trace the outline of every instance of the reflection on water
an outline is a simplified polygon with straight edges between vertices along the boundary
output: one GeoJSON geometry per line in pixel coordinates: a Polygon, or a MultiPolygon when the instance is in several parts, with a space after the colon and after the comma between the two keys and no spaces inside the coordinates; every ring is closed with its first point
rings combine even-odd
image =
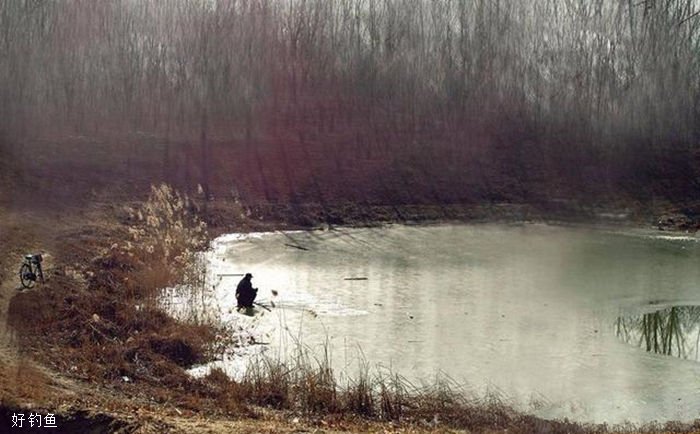
{"type": "Polygon", "coordinates": [[[634,316],[618,317],[616,324],[616,333],[619,338],[628,343],[644,349],[648,352],[673,356],[685,359],[700,361],[699,354],[700,332],[700,306],[673,306],[668,308],[634,316]]]}

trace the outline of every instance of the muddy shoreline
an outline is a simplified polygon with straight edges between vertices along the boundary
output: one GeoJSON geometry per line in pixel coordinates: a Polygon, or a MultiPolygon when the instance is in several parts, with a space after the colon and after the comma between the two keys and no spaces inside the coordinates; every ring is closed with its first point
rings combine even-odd
{"type": "Polygon", "coordinates": [[[487,204],[458,204],[436,205],[425,204],[403,205],[375,205],[351,203],[324,205],[319,203],[299,204],[261,204],[244,207],[243,216],[240,204],[235,202],[215,201],[199,207],[202,217],[206,221],[213,236],[234,232],[266,231],[304,229],[331,228],[335,226],[354,227],[370,227],[396,223],[405,224],[474,223],[541,223],[567,225],[573,224],[582,225],[639,228],[692,233],[700,229],[700,213],[695,213],[695,207],[678,207],[667,204],[654,207],[646,206],[597,206],[585,205],[572,201],[555,201],[537,204],[499,203],[487,204]]]}

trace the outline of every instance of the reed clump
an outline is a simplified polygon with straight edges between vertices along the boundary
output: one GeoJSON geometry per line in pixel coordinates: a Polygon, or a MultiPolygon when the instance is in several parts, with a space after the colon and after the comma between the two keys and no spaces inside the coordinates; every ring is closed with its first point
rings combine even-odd
{"type": "MultiPolygon", "coordinates": [[[[202,303],[186,303],[192,308],[181,318],[174,318],[166,312],[160,300],[163,288],[177,284],[185,287],[193,299],[202,300],[209,298],[204,263],[199,253],[208,242],[206,226],[196,215],[197,208],[188,198],[166,185],[152,186],[148,200],[137,206],[127,209],[121,224],[115,223],[108,245],[104,245],[104,232],[89,236],[89,229],[81,229],[81,248],[71,260],[79,265],[60,264],[45,286],[16,298],[13,318],[24,336],[43,336],[42,341],[58,348],[41,353],[63,371],[87,379],[128,383],[145,382],[182,388],[191,381],[183,368],[212,359],[227,341],[228,331],[204,312],[202,303]],[[30,315],[21,315],[22,306],[39,306],[40,313],[34,309],[30,315]],[[26,318],[42,318],[31,323],[26,318]]],[[[38,341],[26,339],[35,348],[38,341]]]]}
{"type": "Polygon", "coordinates": [[[448,428],[465,429],[471,432],[487,432],[491,431],[573,433],[606,432],[608,427],[582,425],[565,421],[548,421],[519,413],[506,404],[502,398],[495,394],[481,399],[471,398],[459,384],[445,375],[437,375],[432,381],[418,385],[391,370],[371,367],[367,361],[361,361],[355,376],[342,382],[332,367],[327,352],[321,357],[314,357],[299,347],[296,355],[285,361],[263,355],[252,361],[244,375],[238,380],[230,379],[221,369],[213,369],[200,381],[214,393],[221,405],[225,405],[235,398],[237,405],[260,406],[291,412],[314,420],[320,418],[331,420],[368,420],[433,429],[448,428]]]}

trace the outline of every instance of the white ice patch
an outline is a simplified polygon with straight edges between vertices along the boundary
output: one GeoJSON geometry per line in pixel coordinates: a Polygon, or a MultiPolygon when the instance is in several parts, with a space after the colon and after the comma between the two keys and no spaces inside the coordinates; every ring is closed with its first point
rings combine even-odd
{"type": "Polygon", "coordinates": [[[694,236],[682,235],[650,235],[649,238],[661,240],[676,241],[683,241],[698,242],[699,240],[698,238],[694,236]]]}
{"type": "MultiPolygon", "coordinates": [[[[221,247],[228,248],[231,243],[238,242],[249,240],[261,239],[267,237],[273,236],[277,233],[273,232],[250,232],[248,233],[237,233],[225,234],[218,237],[212,241],[212,247],[221,247]]],[[[283,234],[291,234],[306,233],[306,231],[297,230],[295,231],[284,231],[283,234]]]]}
{"type": "Polygon", "coordinates": [[[614,235],[656,240],[679,242],[699,242],[700,238],[694,235],[684,234],[662,233],[658,233],[657,231],[647,230],[623,229],[619,230],[604,230],[600,232],[614,235]]]}
{"type": "MultiPolygon", "coordinates": [[[[268,346],[258,344],[279,340],[281,336],[296,328],[293,324],[304,314],[310,314],[316,317],[335,317],[368,315],[367,311],[346,306],[332,293],[317,296],[307,291],[294,287],[288,274],[278,272],[274,266],[264,266],[265,271],[256,303],[264,307],[255,307],[255,316],[249,316],[237,311],[237,301],[235,295],[235,288],[244,270],[240,270],[241,264],[234,264],[227,254],[236,244],[254,242],[277,234],[271,233],[234,233],[221,236],[212,241],[209,250],[202,254],[207,264],[207,284],[211,290],[206,309],[212,313],[235,334],[235,347],[228,349],[222,359],[191,368],[187,372],[194,377],[204,377],[217,367],[232,379],[240,380],[244,377],[250,363],[266,352],[268,346]],[[269,288],[279,288],[275,293],[269,288]]],[[[165,289],[162,294],[163,304],[172,315],[178,317],[190,311],[193,302],[198,303],[202,300],[190,296],[187,287],[181,286],[165,289]]],[[[285,234],[299,233],[303,231],[293,231],[285,234]]]]}
{"type": "Polygon", "coordinates": [[[222,360],[213,361],[206,364],[195,366],[185,372],[195,378],[203,378],[210,374],[213,369],[220,369],[230,378],[236,381],[241,381],[245,376],[250,363],[258,356],[262,355],[267,349],[267,347],[258,345],[252,345],[245,347],[237,348],[234,354],[225,356],[222,360]]]}

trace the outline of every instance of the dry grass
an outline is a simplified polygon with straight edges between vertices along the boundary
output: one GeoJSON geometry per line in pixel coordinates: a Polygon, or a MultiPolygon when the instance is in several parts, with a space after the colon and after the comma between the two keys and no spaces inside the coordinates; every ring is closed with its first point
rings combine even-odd
{"type": "MultiPolygon", "coordinates": [[[[288,362],[262,357],[255,362],[240,381],[233,381],[216,368],[206,377],[197,381],[186,375],[183,368],[209,359],[222,349],[212,344],[226,333],[201,315],[192,317],[192,322],[178,321],[164,313],[157,301],[159,289],[176,281],[188,283],[192,288],[204,290],[201,264],[197,264],[196,248],[202,245],[203,226],[192,215],[186,200],[165,187],[155,189],[148,207],[122,212],[124,226],[94,231],[88,226],[64,235],[65,255],[71,262],[60,262],[46,285],[15,297],[10,309],[11,319],[20,332],[22,343],[38,350],[37,354],[60,371],[89,382],[107,384],[133,396],[142,396],[153,402],[199,413],[259,417],[261,407],[268,407],[286,414],[298,415],[314,424],[348,421],[353,431],[371,425],[375,430],[390,427],[414,427],[418,433],[462,428],[471,432],[551,433],[610,432],[607,426],[585,426],[564,421],[548,421],[518,413],[497,399],[469,400],[457,384],[445,377],[437,377],[432,384],[417,386],[397,373],[373,369],[363,361],[355,378],[341,382],[332,369],[328,352],[314,358],[301,350],[288,362]],[[154,220],[162,211],[170,218],[154,220]]],[[[35,396],[48,379],[28,367],[14,370],[3,367],[3,372],[10,372],[17,380],[12,396],[35,396]]],[[[643,426],[642,432],[690,432],[698,426],[643,426]]]]}
{"type": "Polygon", "coordinates": [[[255,405],[288,411],[310,418],[319,418],[338,420],[364,420],[420,427],[424,429],[465,429],[471,432],[533,432],[574,433],[607,432],[607,426],[587,426],[563,421],[547,421],[518,413],[495,397],[480,400],[468,399],[458,384],[443,376],[438,376],[432,384],[417,386],[396,373],[370,369],[369,364],[362,361],[358,374],[342,384],[338,381],[327,357],[315,358],[304,355],[300,350],[298,356],[286,362],[263,356],[251,363],[243,378],[238,381],[231,380],[222,370],[214,369],[200,381],[216,394],[217,400],[227,406],[255,405]]]}
{"type": "Polygon", "coordinates": [[[328,360],[297,356],[287,363],[261,356],[251,367],[240,381],[231,380],[222,370],[214,369],[200,381],[215,393],[217,403],[230,409],[250,405],[268,407],[289,412],[324,426],[346,422],[351,424],[353,432],[375,431],[380,432],[448,432],[454,430],[464,430],[471,433],[674,433],[699,432],[700,424],[665,423],[636,426],[629,424],[615,426],[583,424],[562,420],[546,420],[519,412],[505,404],[499,396],[495,395],[479,399],[468,398],[459,384],[444,376],[436,376],[433,383],[418,386],[396,373],[383,370],[372,370],[366,362],[362,362],[357,376],[342,384],[336,378],[328,360]]]}
{"type": "Polygon", "coordinates": [[[219,333],[216,325],[204,322],[183,322],[170,317],[159,307],[158,296],[161,289],[176,282],[195,283],[201,271],[193,259],[206,242],[206,227],[194,215],[189,201],[166,186],[153,187],[149,201],[125,212],[124,225],[116,225],[111,232],[101,228],[91,235],[89,226],[63,234],[66,249],[71,252],[68,262],[60,262],[47,284],[14,296],[7,313],[15,329],[20,332],[23,346],[38,350],[42,357],[60,370],[91,381],[145,383],[183,389],[190,380],[182,368],[209,360],[214,350],[212,344],[219,333]]]}

